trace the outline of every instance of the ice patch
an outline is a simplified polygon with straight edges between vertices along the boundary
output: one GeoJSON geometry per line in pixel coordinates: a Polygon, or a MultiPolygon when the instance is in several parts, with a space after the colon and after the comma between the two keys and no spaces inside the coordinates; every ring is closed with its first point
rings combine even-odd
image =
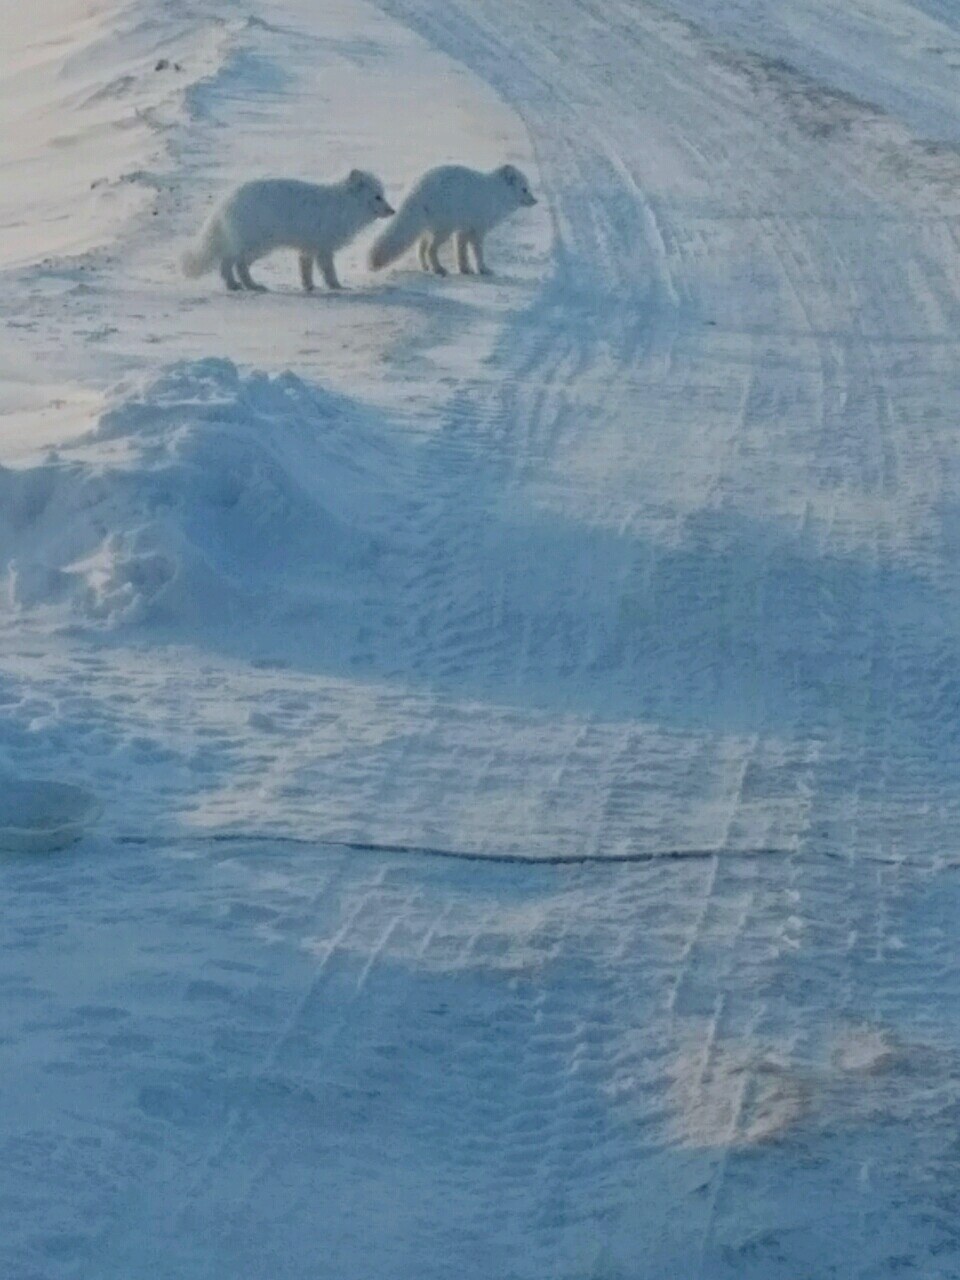
{"type": "Polygon", "coordinates": [[[62,783],[38,780],[26,780],[0,774],[0,850],[7,852],[46,852],[62,848],[79,838],[99,815],[100,807],[95,797],[84,788],[62,783]]]}
{"type": "Polygon", "coordinates": [[[12,609],[56,608],[74,620],[105,626],[147,622],[170,626],[208,626],[243,619],[245,623],[302,619],[344,600],[375,570],[384,544],[374,528],[385,509],[397,459],[376,424],[354,403],[309,386],[292,375],[243,377],[230,362],[211,359],[174,365],[146,386],[121,395],[92,431],[35,465],[0,471],[0,584],[12,609]]]}

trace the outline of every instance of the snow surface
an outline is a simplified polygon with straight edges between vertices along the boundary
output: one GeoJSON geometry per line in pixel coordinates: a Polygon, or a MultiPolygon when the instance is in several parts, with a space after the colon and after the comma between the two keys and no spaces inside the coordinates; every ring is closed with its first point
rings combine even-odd
{"type": "Polygon", "coordinates": [[[0,1275],[18,1280],[301,1280],[304,1276],[633,1280],[960,1277],[960,978],[954,958],[958,914],[960,233],[960,9],[945,0],[511,0],[259,0],[51,0],[0,14],[0,875],[0,1275]],[[380,174],[392,199],[426,167],[447,161],[523,167],[542,200],[491,236],[492,281],[366,271],[367,235],[342,255],[343,296],[300,294],[292,254],[261,267],[269,295],[238,297],[177,275],[178,256],[229,184],[269,172],[325,181],[357,165],[380,174]]]}

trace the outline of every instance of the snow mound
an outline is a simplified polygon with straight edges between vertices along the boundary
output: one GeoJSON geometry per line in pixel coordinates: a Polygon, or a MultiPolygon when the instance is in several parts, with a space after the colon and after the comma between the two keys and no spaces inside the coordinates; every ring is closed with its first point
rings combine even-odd
{"type": "Polygon", "coordinates": [[[8,852],[46,852],[62,848],[78,839],[99,816],[100,805],[91,793],[80,787],[62,783],[0,776],[0,850],[8,852]]]}
{"type": "Polygon", "coordinates": [[[173,365],[147,386],[121,394],[90,431],[31,467],[0,469],[0,574],[12,609],[56,609],[68,620],[109,627],[131,623],[193,628],[302,619],[344,600],[375,572],[385,543],[375,527],[389,504],[387,489],[396,470],[394,453],[367,412],[352,402],[308,385],[291,374],[242,376],[229,361],[210,359],[173,365]]]}

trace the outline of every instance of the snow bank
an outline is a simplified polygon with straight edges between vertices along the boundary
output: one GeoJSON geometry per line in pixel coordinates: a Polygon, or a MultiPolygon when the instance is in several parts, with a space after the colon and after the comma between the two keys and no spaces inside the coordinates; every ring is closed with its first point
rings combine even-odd
{"type": "Polygon", "coordinates": [[[27,780],[0,774],[0,852],[46,852],[62,848],[79,838],[98,817],[101,808],[95,797],[84,788],[62,783],[39,780],[27,780]]]}
{"type": "Polygon", "coordinates": [[[21,610],[55,609],[67,619],[108,627],[132,622],[195,627],[305,617],[341,598],[375,569],[383,545],[373,529],[397,464],[395,453],[360,406],[306,384],[292,374],[242,376],[229,361],[211,359],[177,364],[141,388],[120,394],[89,432],[30,466],[0,469],[0,574],[10,606],[21,610]]]}

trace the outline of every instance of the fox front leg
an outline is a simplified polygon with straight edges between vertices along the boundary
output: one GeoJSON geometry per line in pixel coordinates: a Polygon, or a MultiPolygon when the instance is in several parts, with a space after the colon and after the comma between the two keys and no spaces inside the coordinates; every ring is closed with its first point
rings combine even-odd
{"type": "Polygon", "coordinates": [[[317,254],[317,264],[327,287],[332,290],[340,290],[342,287],[337,275],[333,259],[332,253],[317,254]]]}
{"type": "Polygon", "coordinates": [[[477,233],[472,233],[470,239],[473,248],[477,266],[478,273],[482,275],[491,275],[492,271],[486,266],[483,251],[483,241],[481,236],[477,233]]]}
{"type": "Polygon", "coordinates": [[[461,231],[456,233],[456,252],[458,269],[461,274],[472,274],[472,269],[469,262],[468,254],[469,233],[461,231]]]}
{"type": "Polygon", "coordinates": [[[440,262],[438,256],[438,250],[444,244],[448,238],[447,236],[440,237],[434,236],[428,248],[427,255],[430,267],[434,274],[441,276],[446,276],[447,272],[440,262]]]}

